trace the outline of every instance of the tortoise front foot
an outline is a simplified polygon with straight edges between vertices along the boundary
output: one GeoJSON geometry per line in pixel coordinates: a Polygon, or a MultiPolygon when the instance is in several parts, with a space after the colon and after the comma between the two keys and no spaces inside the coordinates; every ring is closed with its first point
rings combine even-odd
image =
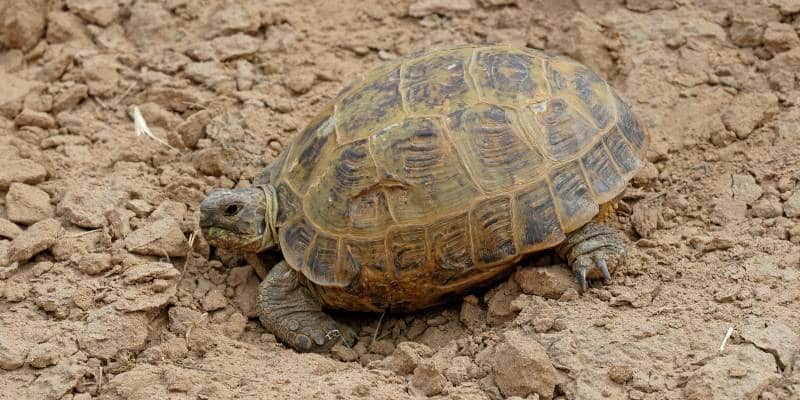
{"type": "Polygon", "coordinates": [[[627,255],[627,251],[624,243],[617,233],[604,224],[591,222],[569,234],[565,241],[560,245],[556,249],[560,256],[565,259],[575,273],[583,294],[588,288],[587,279],[593,279],[602,278],[605,284],[610,282],[612,273],[623,263],[627,255]]]}
{"type": "Polygon", "coordinates": [[[273,267],[259,286],[258,292],[257,307],[259,318],[264,327],[275,335],[277,339],[299,352],[323,352],[328,350],[336,344],[342,342],[349,346],[353,344],[356,336],[351,329],[338,323],[323,311],[321,306],[299,282],[295,271],[283,261],[273,267]]]}

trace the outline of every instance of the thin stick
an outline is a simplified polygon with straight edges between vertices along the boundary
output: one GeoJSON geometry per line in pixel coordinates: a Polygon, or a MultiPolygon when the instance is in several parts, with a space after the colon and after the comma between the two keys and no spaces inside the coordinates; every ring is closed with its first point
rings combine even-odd
{"type": "Polygon", "coordinates": [[[722,341],[719,351],[721,353],[723,352],[727,342],[729,339],[733,331],[733,327],[729,327],[722,341]]]}
{"type": "Polygon", "coordinates": [[[373,336],[372,342],[375,342],[376,340],[381,327],[381,324],[386,312],[384,311],[381,315],[378,322],[376,329],[373,336]]]}

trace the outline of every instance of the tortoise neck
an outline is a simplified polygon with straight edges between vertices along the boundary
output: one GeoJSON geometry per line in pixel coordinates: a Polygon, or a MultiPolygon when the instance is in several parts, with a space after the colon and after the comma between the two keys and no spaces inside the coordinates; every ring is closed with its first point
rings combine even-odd
{"type": "Polygon", "coordinates": [[[278,207],[277,194],[275,188],[269,184],[259,185],[264,193],[265,199],[265,205],[264,220],[266,227],[263,234],[261,248],[257,251],[260,252],[270,248],[278,244],[277,226],[277,217],[278,207]]]}

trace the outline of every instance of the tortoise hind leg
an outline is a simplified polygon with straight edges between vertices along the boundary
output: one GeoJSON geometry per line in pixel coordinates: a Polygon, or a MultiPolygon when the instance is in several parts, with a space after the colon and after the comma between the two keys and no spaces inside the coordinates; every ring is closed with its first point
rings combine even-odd
{"type": "Polygon", "coordinates": [[[607,284],[610,280],[612,272],[623,263],[627,255],[627,251],[624,243],[617,233],[604,224],[595,222],[590,222],[567,236],[566,240],[555,249],[558,253],[570,266],[575,273],[581,287],[581,291],[585,292],[587,288],[587,275],[591,278],[595,276],[602,277],[607,284]]]}
{"type": "Polygon", "coordinates": [[[325,352],[338,342],[343,341],[349,346],[353,343],[355,336],[351,329],[339,324],[323,311],[321,306],[298,281],[296,272],[289,267],[284,260],[273,267],[259,286],[258,291],[257,307],[259,318],[262,324],[282,342],[300,352],[325,352]]]}

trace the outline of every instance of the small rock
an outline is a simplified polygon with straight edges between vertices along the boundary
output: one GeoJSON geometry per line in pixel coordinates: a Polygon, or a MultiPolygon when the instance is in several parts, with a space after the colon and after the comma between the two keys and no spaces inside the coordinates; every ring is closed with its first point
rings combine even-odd
{"type": "Polygon", "coordinates": [[[35,255],[52,247],[56,242],[61,228],[61,224],[58,220],[52,219],[46,219],[32,225],[26,230],[20,234],[12,241],[9,253],[11,261],[22,262],[27,261],[35,255]]]}
{"type": "Polygon", "coordinates": [[[107,253],[89,253],[81,256],[80,260],[78,263],[78,269],[89,275],[97,275],[111,269],[111,255],[107,253]]]}
{"type": "Polygon", "coordinates": [[[433,363],[428,361],[429,362],[424,362],[415,368],[414,373],[410,381],[412,389],[424,396],[433,396],[441,393],[447,382],[446,378],[438,371],[434,368],[433,363]]]}
{"type": "Polygon", "coordinates": [[[84,23],[80,18],[69,12],[57,11],[49,13],[47,17],[48,22],[46,36],[48,43],[55,44],[63,43],[77,39],[88,41],[88,36],[84,27],[84,23]]]}
{"type": "Polygon", "coordinates": [[[247,318],[239,312],[233,312],[228,318],[223,330],[226,336],[233,339],[239,339],[244,332],[246,328],[247,324],[247,318]]]}
{"type": "Polygon", "coordinates": [[[799,45],[800,45],[800,39],[795,31],[795,28],[791,25],[772,21],[767,23],[766,29],[764,32],[764,45],[771,53],[777,53],[787,51],[799,45]]]}
{"type": "Polygon", "coordinates": [[[417,338],[424,333],[427,328],[427,324],[423,320],[419,319],[414,319],[409,328],[405,333],[406,337],[412,340],[417,338]]]}
{"type": "Polygon", "coordinates": [[[563,265],[554,265],[556,266],[538,267],[535,266],[520,268],[514,274],[514,279],[519,285],[523,293],[530,295],[534,295],[552,299],[559,299],[567,289],[571,288],[576,290],[579,288],[576,280],[568,268],[563,265]]]}
{"type": "Polygon", "coordinates": [[[516,314],[511,308],[512,301],[516,299],[521,292],[518,284],[512,280],[508,280],[497,286],[487,293],[487,319],[490,324],[495,326],[501,324],[514,318],[516,314]]]}
{"type": "Polygon", "coordinates": [[[12,240],[24,231],[22,229],[12,222],[4,218],[0,218],[0,238],[4,237],[12,240]]]}
{"type": "Polygon", "coordinates": [[[53,367],[42,370],[35,380],[27,385],[27,398],[36,399],[63,399],[66,394],[74,389],[78,385],[80,380],[89,372],[89,368],[74,359],[65,360],[53,367]]]}
{"type": "Polygon", "coordinates": [[[450,359],[444,373],[445,378],[455,386],[457,386],[468,380],[471,376],[476,374],[477,367],[468,356],[457,356],[450,359]]]}
{"type": "Polygon", "coordinates": [[[753,203],[760,198],[763,192],[762,188],[757,184],[754,177],[748,174],[734,174],[732,177],[732,190],[734,199],[743,201],[749,204],[753,203]]]}
{"type": "MultiPolygon", "coordinates": [[[[783,204],[783,211],[786,216],[790,218],[800,217],[800,190],[793,193],[783,204]]],[[[2,235],[0,232],[0,236],[2,235]]]]}
{"type": "Polygon", "coordinates": [[[115,357],[120,350],[127,350],[136,352],[144,349],[148,331],[148,319],[145,313],[139,312],[119,313],[109,306],[100,309],[90,310],[82,332],[77,336],[81,349],[91,356],[106,360],[115,357]]]}
{"type": "Polygon", "coordinates": [[[433,327],[440,326],[448,323],[448,319],[443,315],[442,316],[441,314],[434,317],[427,319],[426,322],[427,325],[433,327]]]}
{"type": "Polygon", "coordinates": [[[130,221],[135,215],[132,211],[125,209],[114,209],[108,211],[105,215],[109,225],[112,234],[115,239],[123,239],[131,232],[130,221]]]}
{"type": "Polygon", "coordinates": [[[505,341],[498,344],[492,364],[495,382],[504,396],[525,396],[537,394],[544,399],[552,399],[558,378],[557,373],[544,348],[533,339],[525,336],[520,331],[508,331],[505,335],[505,341]]]}
{"type": "Polygon", "coordinates": [[[43,35],[45,31],[48,6],[48,2],[43,0],[30,0],[21,2],[5,3],[0,11],[0,43],[5,47],[15,49],[29,50],[35,46],[43,35]]]}
{"type": "Polygon", "coordinates": [[[6,202],[8,219],[14,222],[29,225],[53,216],[53,208],[51,204],[49,195],[44,191],[36,187],[21,183],[16,182],[11,184],[6,196],[6,202]]]}
{"type": "Polygon", "coordinates": [[[211,119],[213,114],[207,110],[202,110],[190,115],[185,121],[178,125],[176,129],[179,134],[180,135],[185,146],[189,148],[196,148],[197,142],[205,136],[205,128],[211,119]]]}
{"type": "Polygon", "coordinates": [[[369,350],[372,353],[388,356],[394,352],[395,348],[394,344],[389,340],[377,340],[370,343],[369,350]]]}
{"type": "Polygon", "coordinates": [[[179,277],[180,273],[171,263],[163,262],[151,262],[147,263],[138,264],[126,270],[123,275],[124,281],[128,285],[139,284],[153,281],[159,279],[170,280],[179,277]]]}
{"type": "Polygon", "coordinates": [[[621,385],[633,379],[635,371],[631,368],[627,366],[622,366],[616,365],[609,368],[609,378],[614,382],[621,385]]]}
{"type": "Polygon", "coordinates": [[[415,342],[401,342],[396,347],[393,353],[389,356],[369,366],[376,368],[390,370],[401,376],[411,374],[415,369],[423,358],[427,358],[433,355],[434,351],[426,345],[415,342]]]}
{"type": "Polygon", "coordinates": [[[331,352],[334,357],[339,360],[345,362],[355,362],[358,358],[358,354],[351,348],[345,346],[341,344],[336,344],[331,348],[331,352]]]}
{"type": "Polygon", "coordinates": [[[780,200],[773,196],[769,196],[769,197],[759,200],[752,205],[751,216],[759,218],[775,218],[783,215],[783,209],[780,200]]]}
{"type": "Polygon", "coordinates": [[[304,94],[310,91],[316,81],[316,77],[315,74],[309,71],[297,71],[297,72],[290,74],[286,82],[286,87],[290,89],[293,93],[298,94],[304,94]]]}
{"type": "Polygon", "coordinates": [[[253,32],[257,31],[261,22],[258,11],[250,10],[243,5],[237,4],[230,4],[222,8],[213,14],[210,21],[210,26],[215,36],[220,35],[226,35],[241,32],[253,32]]]}
{"type": "Polygon", "coordinates": [[[211,44],[220,60],[225,61],[240,57],[251,55],[257,52],[261,44],[260,40],[252,36],[242,33],[238,33],[231,36],[219,37],[212,40],[211,44]]]}
{"type": "Polygon", "coordinates": [[[227,300],[221,291],[215,289],[208,292],[202,301],[202,306],[204,311],[213,311],[225,308],[227,305],[227,300]]]}
{"type": "Polygon", "coordinates": [[[173,256],[184,257],[188,253],[189,247],[188,242],[182,231],[179,222],[170,217],[169,217],[150,223],[133,232],[125,238],[125,245],[127,250],[137,254],[161,256],[173,256]]]}
{"type": "Polygon", "coordinates": [[[23,366],[25,362],[28,350],[24,346],[22,342],[4,332],[0,331],[0,369],[11,371],[17,369],[23,366]]]}
{"type": "Polygon", "coordinates": [[[796,14],[800,12],[800,0],[770,0],[769,3],[779,8],[781,14],[786,15],[796,14]]]}
{"type": "Polygon", "coordinates": [[[473,0],[419,0],[409,6],[408,14],[413,17],[424,17],[433,14],[444,14],[458,12],[464,12],[473,10],[476,6],[473,0]]]}
{"type": "Polygon", "coordinates": [[[481,306],[477,302],[477,298],[471,294],[469,297],[474,298],[475,302],[464,300],[462,304],[459,316],[459,320],[466,326],[469,328],[474,329],[484,325],[485,317],[485,312],[481,306]]]}
{"type": "Polygon", "coordinates": [[[90,229],[103,227],[108,223],[104,214],[116,208],[122,208],[129,195],[125,192],[116,190],[109,190],[93,187],[84,187],[68,191],[58,205],[57,210],[58,215],[64,216],[67,221],[77,226],[90,229]]]}
{"type": "Polygon", "coordinates": [[[116,20],[120,13],[119,5],[116,2],[104,0],[69,0],[67,3],[68,8],[75,13],[88,22],[99,26],[106,27],[116,20]]]}
{"type": "Polygon", "coordinates": [[[141,199],[130,199],[127,204],[127,208],[134,213],[136,217],[142,218],[148,215],[153,211],[153,207],[150,203],[145,200],[141,199]]]}
{"type": "Polygon", "coordinates": [[[721,117],[723,123],[727,130],[735,132],[738,139],[746,139],[757,128],[761,126],[778,111],[778,98],[771,92],[761,92],[757,93],[747,92],[736,96],[729,106],[722,112],[721,117]]]}
{"type": "Polygon", "coordinates": [[[14,121],[17,126],[33,126],[45,129],[50,129],[56,127],[55,120],[48,114],[43,112],[35,111],[29,109],[25,109],[17,115],[14,121]]]}
{"type": "Polygon", "coordinates": [[[0,160],[0,191],[6,191],[12,182],[20,182],[34,185],[42,182],[47,175],[47,171],[40,165],[28,159],[21,159],[17,160],[0,160]]]}

